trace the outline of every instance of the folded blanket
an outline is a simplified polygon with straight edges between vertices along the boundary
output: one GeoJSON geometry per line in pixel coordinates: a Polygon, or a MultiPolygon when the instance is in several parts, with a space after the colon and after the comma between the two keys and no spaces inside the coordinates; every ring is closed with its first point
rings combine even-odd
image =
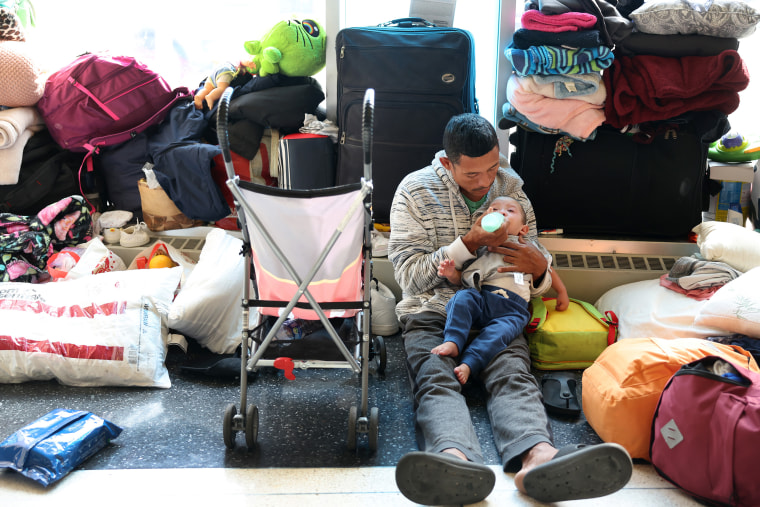
{"type": "Polygon", "coordinates": [[[690,56],[678,58],[644,55],[616,57],[612,64],[601,76],[608,91],[608,99],[605,105],[606,122],[613,127],[618,128],[650,121],[657,121],[672,118],[690,111],[704,111],[717,110],[729,116],[739,105],[739,92],[749,85],[749,73],[738,51],[726,50],[715,56],[690,56]]]}
{"type": "Polygon", "coordinates": [[[603,106],[571,98],[557,99],[538,94],[522,87],[518,75],[514,74],[510,78],[507,85],[507,100],[513,107],[531,121],[544,127],[558,129],[582,140],[588,139],[591,135],[605,120],[603,106]]]}
{"type": "Polygon", "coordinates": [[[512,64],[516,73],[521,76],[537,74],[579,74],[597,72],[609,67],[613,62],[615,57],[611,49],[606,46],[600,46],[596,48],[589,48],[571,49],[553,46],[532,46],[525,50],[506,48],[505,55],[512,64]]]}
{"type": "Polygon", "coordinates": [[[574,32],[549,32],[537,30],[528,30],[523,27],[515,31],[510,47],[517,49],[527,49],[531,46],[547,45],[550,46],[560,46],[570,48],[595,47],[606,45],[601,38],[599,30],[585,30],[574,32]]]}
{"type": "Polygon", "coordinates": [[[524,28],[530,30],[539,30],[549,32],[555,32],[578,31],[593,28],[598,19],[592,14],[584,12],[569,12],[553,15],[544,14],[536,10],[526,10],[521,17],[521,23],[524,28]]]}
{"type": "Polygon", "coordinates": [[[528,76],[517,76],[517,80],[521,88],[527,91],[548,97],[560,99],[571,98],[597,105],[602,106],[606,99],[606,89],[601,81],[601,74],[597,72],[584,74],[539,74],[528,76]]]}
{"type": "Polygon", "coordinates": [[[743,273],[723,262],[703,260],[692,257],[681,257],[675,263],[667,275],[668,280],[676,283],[681,287],[688,290],[717,286],[721,286],[739,277],[743,273]]]}
{"type": "Polygon", "coordinates": [[[44,121],[35,107],[24,106],[4,110],[0,110],[0,185],[14,185],[18,182],[22,161],[24,147],[31,136],[45,127],[44,121]]]}

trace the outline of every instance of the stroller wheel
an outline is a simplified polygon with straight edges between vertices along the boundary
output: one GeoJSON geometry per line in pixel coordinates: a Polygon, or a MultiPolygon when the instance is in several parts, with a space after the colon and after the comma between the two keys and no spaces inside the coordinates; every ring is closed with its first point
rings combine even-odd
{"type": "Polygon", "coordinates": [[[237,410],[235,404],[230,404],[225,408],[223,423],[223,437],[225,445],[230,449],[235,449],[235,442],[236,432],[233,428],[234,422],[234,418],[237,414],[237,410]]]}
{"type": "Polygon", "coordinates": [[[347,446],[349,450],[355,450],[357,445],[357,434],[356,430],[358,411],[357,407],[354,405],[350,407],[348,425],[347,446]]]}
{"type": "Polygon", "coordinates": [[[371,355],[374,361],[375,373],[379,375],[384,375],[387,362],[387,350],[382,336],[374,336],[372,340],[372,353],[371,355]]]}
{"type": "Polygon", "coordinates": [[[370,452],[376,452],[378,447],[379,419],[379,409],[376,407],[372,407],[370,411],[369,424],[368,444],[370,452]]]}
{"type": "Polygon", "coordinates": [[[247,406],[245,426],[245,438],[247,447],[251,449],[256,446],[259,423],[258,409],[256,405],[251,404],[247,406]]]}

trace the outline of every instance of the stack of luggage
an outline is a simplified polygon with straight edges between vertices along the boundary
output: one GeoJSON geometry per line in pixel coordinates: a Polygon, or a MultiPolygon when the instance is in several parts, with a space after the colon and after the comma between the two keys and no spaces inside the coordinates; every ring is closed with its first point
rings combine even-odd
{"type": "Polygon", "coordinates": [[[749,85],[749,77],[738,51],[738,39],[753,32],[757,16],[752,23],[725,10],[720,2],[705,10],[684,2],[633,2],[616,7],[601,0],[593,2],[564,1],[528,3],[521,27],[505,53],[514,65],[500,127],[519,126],[509,139],[514,146],[510,164],[525,181],[525,188],[537,211],[538,229],[562,229],[565,233],[685,238],[699,221],[708,201],[707,149],[730,129],[727,116],[739,107],[739,92],[749,85]]]}

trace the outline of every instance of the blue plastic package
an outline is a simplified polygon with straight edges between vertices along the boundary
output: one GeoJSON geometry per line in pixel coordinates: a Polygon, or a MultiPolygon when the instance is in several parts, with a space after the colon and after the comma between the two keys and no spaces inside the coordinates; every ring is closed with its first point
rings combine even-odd
{"type": "Polygon", "coordinates": [[[64,409],[54,410],[12,434],[0,444],[0,468],[10,468],[46,486],[56,482],[109,443],[121,433],[121,428],[89,412],[64,409]]]}

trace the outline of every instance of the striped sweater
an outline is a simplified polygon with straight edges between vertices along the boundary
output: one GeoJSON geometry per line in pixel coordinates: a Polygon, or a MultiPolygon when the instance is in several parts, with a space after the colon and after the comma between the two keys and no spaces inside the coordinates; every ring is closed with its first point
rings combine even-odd
{"type": "MultiPolygon", "coordinates": [[[[508,166],[506,158],[502,156],[500,160],[500,170],[482,207],[471,215],[457,184],[439,160],[446,152],[440,151],[429,166],[409,174],[400,183],[394,196],[390,214],[391,233],[388,246],[389,258],[394,268],[395,278],[403,292],[402,299],[396,306],[398,316],[426,311],[431,311],[445,315],[445,305],[458,288],[436,274],[440,261],[447,258],[455,261],[457,268],[461,268],[463,263],[476,257],[467,250],[461,239],[487,208],[487,203],[497,196],[506,195],[514,198],[524,207],[530,230],[527,237],[532,240],[537,240],[536,222],[533,207],[522,189],[523,180],[508,166]]],[[[551,287],[551,278],[547,273],[537,291],[540,295],[551,287]]],[[[547,259],[551,259],[550,254],[540,246],[547,259]]]]}

